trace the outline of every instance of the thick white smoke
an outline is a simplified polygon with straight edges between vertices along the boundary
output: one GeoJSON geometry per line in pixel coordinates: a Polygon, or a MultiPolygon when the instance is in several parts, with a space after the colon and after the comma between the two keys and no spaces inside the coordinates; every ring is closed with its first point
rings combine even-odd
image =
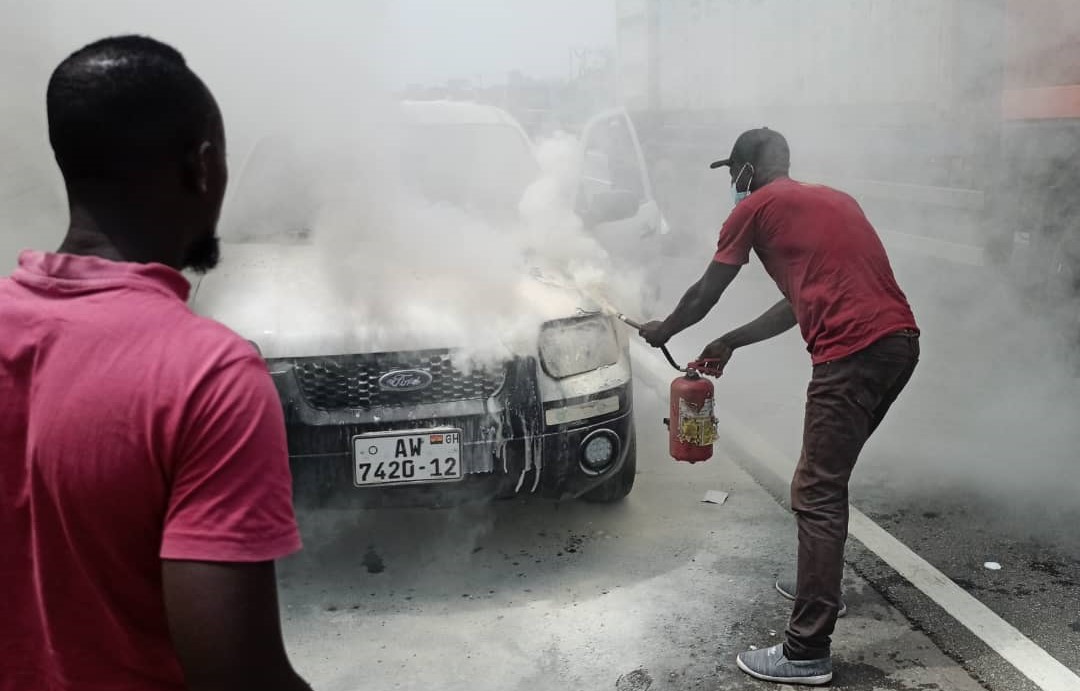
{"type": "MultiPolygon", "coordinates": [[[[214,8],[213,40],[198,20],[203,3],[183,15],[127,0],[114,0],[88,16],[77,3],[58,0],[42,5],[22,34],[21,54],[34,56],[42,69],[20,81],[29,129],[44,133],[43,92],[49,69],[70,51],[103,35],[141,32],[174,44],[215,93],[225,116],[232,179],[222,219],[223,265],[200,289],[199,308],[239,329],[252,328],[251,339],[280,337],[317,350],[322,345],[368,350],[453,345],[487,355],[534,348],[536,331],[544,320],[572,315],[577,307],[599,302],[635,312],[640,288],[632,274],[614,269],[574,212],[582,151],[568,134],[537,143],[534,153],[539,169],[531,185],[526,185],[514,215],[496,220],[452,204],[433,202],[401,186],[398,171],[403,154],[401,113],[389,85],[402,27],[388,20],[385,2],[321,3],[301,12],[283,4],[240,3],[214,8]],[[251,247],[252,238],[270,241],[274,248],[261,253],[251,247]],[[288,235],[307,232],[303,243],[288,235]]],[[[37,195],[51,211],[49,234],[21,233],[3,257],[10,266],[17,247],[53,248],[62,234],[63,208],[46,146],[14,159],[50,170],[53,196],[37,195]]],[[[451,162],[467,174],[478,174],[465,159],[451,162]]],[[[44,217],[37,208],[27,212],[36,222],[44,217]]],[[[4,218],[9,228],[21,222],[4,218]]]]}
{"type": "MultiPolygon", "coordinates": [[[[573,138],[562,136],[540,143],[536,152],[541,171],[524,191],[513,215],[496,221],[466,209],[421,198],[393,183],[393,176],[361,175],[356,182],[325,203],[313,219],[311,240],[317,249],[333,295],[345,305],[355,344],[365,351],[450,344],[484,356],[531,351],[542,322],[574,315],[577,310],[620,299],[608,280],[610,265],[606,252],[588,235],[574,209],[579,172],[580,149],[573,138]]],[[[393,156],[377,155],[371,160],[387,162],[380,172],[392,171],[393,156]]]]}

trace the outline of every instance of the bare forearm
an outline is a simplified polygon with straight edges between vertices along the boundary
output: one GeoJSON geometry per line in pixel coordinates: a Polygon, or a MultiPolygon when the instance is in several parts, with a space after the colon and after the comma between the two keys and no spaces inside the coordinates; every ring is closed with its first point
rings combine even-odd
{"type": "Polygon", "coordinates": [[[680,332],[701,321],[711,310],[715,306],[715,302],[703,289],[702,282],[700,280],[688,289],[668,318],[663,321],[663,328],[669,337],[680,332]]]}
{"type": "Polygon", "coordinates": [[[653,347],[661,347],[673,336],[703,319],[718,301],[725,290],[740,270],[740,266],[711,262],[702,277],[687,290],[675,309],[668,318],[662,321],[653,321],[641,326],[638,333],[653,347]]]}
{"type": "Polygon", "coordinates": [[[731,348],[735,349],[773,338],[789,330],[797,324],[797,320],[789,302],[785,299],[779,302],[753,321],[722,336],[721,340],[731,348]]]}
{"type": "Polygon", "coordinates": [[[162,560],[162,579],[166,611],[175,649],[183,669],[188,691],[310,691],[310,687],[293,670],[282,641],[274,562],[248,563],[224,563],[162,560]]]}
{"type": "Polygon", "coordinates": [[[711,262],[702,277],[688,289],[670,316],[661,323],[660,328],[665,340],[702,320],[718,302],[721,296],[740,270],[740,266],[711,262]]]}

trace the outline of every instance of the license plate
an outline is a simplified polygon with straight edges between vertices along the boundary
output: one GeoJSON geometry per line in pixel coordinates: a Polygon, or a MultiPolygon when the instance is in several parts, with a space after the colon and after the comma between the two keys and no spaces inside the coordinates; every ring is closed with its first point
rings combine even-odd
{"type": "Polygon", "coordinates": [[[404,432],[382,432],[353,436],[354,482],[356,486],[379,486],[459,481],[463,476],[461,465],[461,431],[457,429],[435,429],[404,432]]]}

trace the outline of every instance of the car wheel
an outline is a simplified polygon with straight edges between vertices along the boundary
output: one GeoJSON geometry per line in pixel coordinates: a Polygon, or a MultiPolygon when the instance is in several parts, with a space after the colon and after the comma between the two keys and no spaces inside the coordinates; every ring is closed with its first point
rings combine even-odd
{"type": "Polygon", "coordinates": [[[603,484],[586,493],[583,497],[586,501],[596,503],[613,503],[621,500],[628,496],[634,486],[636,473],[636,431],[631,428],[627,454],[622,467],[618,473],[609,479],[603,484]]]}

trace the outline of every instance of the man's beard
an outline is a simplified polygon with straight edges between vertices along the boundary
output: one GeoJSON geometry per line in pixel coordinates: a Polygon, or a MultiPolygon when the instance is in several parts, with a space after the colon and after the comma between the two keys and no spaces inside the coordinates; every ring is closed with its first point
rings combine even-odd
{"type": "Polygon", "coordinates": [[[189,247],[185,256],[183,268],[190,269],[199,274],[204,274],[217,266],[220,258],[220,239],[216,234],[212,233],[197,241],[189,247]]]}

